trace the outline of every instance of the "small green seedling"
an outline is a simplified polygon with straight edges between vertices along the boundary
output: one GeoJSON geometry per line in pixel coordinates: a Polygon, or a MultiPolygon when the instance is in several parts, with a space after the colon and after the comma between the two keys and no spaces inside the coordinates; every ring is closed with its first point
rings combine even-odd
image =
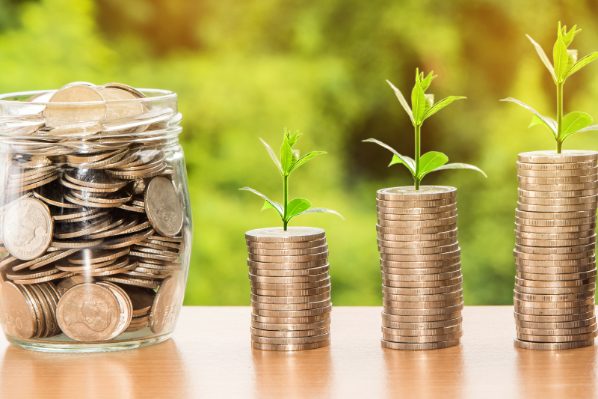
{"type": "Polygon", "coordinates": [[[479,171],[486,176],[482,170],[475,166],[462,163],[455,163],[447,164],[448,158],[444,153],[433,151],[420,155],[421,132],[421,128],[424,121],[454,101],[466,98],[457,96],[450,96],[434,104],[434,95],[424,93],[436,77],[431,71],[427,77],[416,68],[416,83],[413,89],[411,98],[412,108],[410,108],[402,93],[389,81],[387,81],[394,91],[399,101],[410,118],[415,130],[415,159],[400,154],[390,146],[375,139],[368,139],[363,142],[373,142],[391,151],[394,155],[389,165],[398,164],[404,164],[413,176],[415,190],[419,190],[421,180],[429,173],[441,170],[452,169],[470,169],[479,171]]]}
{"type": "Polygon", "coordinates": [[[332,213],[337,215],[344,219],[338,212],[324,208],[311,208],[311,202],[303,198],[298,198],[288,201],[288,187],[289,177],[292,172],[313,158],[327,152],[319,151],[310,152],[302,157],[299,156],[299,150],[293,150],[293,147],[301,135],[298,131],[292,134],[285,129],[283,142],[280,153],[280,159],[278,159],[274,151],[265,141],[260,138],[279,171],[283,179],[283,204],[271,200],[259,192],[248,187],[239,189],[250,191],[266,200],[262,209],[273,209],[281,216],[284,231],[287,231],[287,226],[291,219],[297,216],[310,213],[332,213]]]}
{"type": "Polygon", "coordinates": [[[511,101],[531,111],[534,115],[529,126],[544,125],[553,135],[556,141],[557,153],[561,153],[564,141],[573,134],[582,132],[598,130],[598,125],[589,126],[593,123],[593,118],[585,112],[571,112],[563,117],[563,89],[566,79],[594,60],[598,58],[598,52],[594,52],[578,60],[578,51],[568,49],[575,35],[581,31],[576,29],[576,24],[568,33],[565,25],[562,29],[559,21],[557,39],[553,49],[553,66],[540,45],[533,40],[530,36],[526,35],[534,46],[543,63],[549,71],[556,85],[557,93],[557,120],[540,114],[529,106],[513,98],[507,98],[500,101],[511,101]]]}

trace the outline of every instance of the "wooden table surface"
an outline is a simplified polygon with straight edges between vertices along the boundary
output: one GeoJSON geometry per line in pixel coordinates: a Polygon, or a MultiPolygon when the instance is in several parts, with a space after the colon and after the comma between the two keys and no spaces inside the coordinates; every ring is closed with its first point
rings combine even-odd
{"type": "Polygon", "coordinates": [[[597,347],[555,352],[514,349],[512,341],[515,330],[511,307],[467,307],[464,311],[464,335],[461,346],[442,350],[413,352],[382,349],[380,345],[380,307],[335,307],[332,316],[332,345],[326,348],[299,352],[268,352],[251,349],[249,331],[250,309],[246,307],[185,307],[173,338],[156,346],[119,352],[91,354],[55,354],[32,352],[12,347],[4,340],[0,340],[0,398],[288,398],[488,398],[594,398],[598,396],[597,347]]]}

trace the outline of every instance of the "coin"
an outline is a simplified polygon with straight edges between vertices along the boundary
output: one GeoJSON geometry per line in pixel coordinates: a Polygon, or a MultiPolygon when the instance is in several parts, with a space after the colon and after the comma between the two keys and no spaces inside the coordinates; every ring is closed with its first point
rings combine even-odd
{"type": "Polygon", "coordinates": [[[249,260],[256,262],[275,263],[287,263],[304,262],[308,262],[315,261],[328,258],[328,251],[322,253],[306,255],[277,256],[255,255],[249,252],[248,256],[249,260]]]}
{"type": "Polygon", "coordinates": [[[109,339],[118,326],[120,309],[119,303],[115,295],[107,288],[96,284],[84,283],[75,286],[65,292],[58,304],[57,311],[57,319],[61,329],[71,339],[84,342],[103,341],[109,339]]]}
{"type": "Polygon", "coordinates": [[[398,241],[382,240],[378,239],[378,247],[404,248],[418,248],[433,247],[444,246],[457,243],[457,236],[441,240],[406,241],[398,241]]]}
{"type": "Polygon", "coordinates": [[[382,254],[412,255],[421,255],[436,254],[453,253],[459,249],[459,244],[457,243],[447,245],[432,247],[408,248],[386,247],[382,246],[378,247],[381,256],[387,256],[382,254]]]}
{"type": "Polygon", "coordinates": [[[426,207],[422,208],[412,207],[383,207],[378,205],[377,208],[378,213],[391,214],[411,215],[424,214],[438,214],[455,211],[457,208],[456,202],[451,204],[435,207],[426,207]]]}
{"type": "Polygon", "coordinates": [[[434,274],[440,274],[444,273],[460,271],[461,269],[461,265],[462,264],[458,263],[454,265],[441,268],[427,268],[421,269],[399,268],[388,268],[380,267],[383,275],[387,274],[412,275],[427,274],[425,275],[434,274]]]}
{"type": "Polygon", "coordinates": [[[394,221],[392,220],[401,221],[422,221],[436,219],[453,217],[458,215],[457,209],[451,211],[438,213],[405,214],[389,213],[384,213],[378,212],[378,220],[385,220],[394,221]]]}
{"type": "Polygon", "coordinates": [[[270,249],[282,249],[286,250],[291,249],[299,249],[308,248],[319,247],[326,244],[326,238],[311,241],[295,242],[269,242],[247,241],[247,245],[250,250],[255,248],[270,249]]]}
{"type": "Polygon", "coordinates": [[[516,318],[516,324],[521,327],[525,328],[536,329],[570,329],[586,327],[591,326],[596,324],[596,316],[589,319],[567,322],[544,323],[532,322],[517,320],[516,318]]]}
{"type": "Polygon", "coordinates": [[[542,315],[526,314],[515,312],[514,316],[516,320],[520,320],[532,322],[538,322],[542,323],[551,322],[569,322],[574,321],[585,320],[589,318],[594,317],[594,309],[590,309],[589,311],[575,314],[548,315],[542,315]]]}
{"type": "Polygon", "coordinates": [[[449,259],[461,256],[460,255],[460,249],[454,251],[436,254],[415,254],[401,255],[381,253],[380,255],[382,260],[389,261],[397,261],[416,262],[435,261],[449,259]]]}
{"type": "Polygon", "coordinates": [[[292,317],[279,317],[263,316],[252,314],[251,319],[253,321],[261,323],[274,324],[309,324],[331,319],[330,318],[330,313],[323,314],[314,316],[292,317]]]}
{"type": "Polygon", "coordinates": [[[407,235],[432,234],[437,234],[454,230],[457,228],[456,224],[451,224],[432,227],[414,228],[406,228],[388,227],[377,224],[376,227],[378,233],[381,234],[396,235],[403,234],[407,235]]]}
{"type": "Polygon", "coordinates": [[[328,333],[323,335],[315,336],[300,337],[288,338],[274,338],[258,336],[252,336],[252,342],[255,343],[277,345],[296,345],[317,343],[330,340],[330,334],[328,333]]]}
{"type": "Polygon", "coordinates": [[[598,179],[598,175],[594,174],[590,174],[581,176],[569,176],[547,177],[535,177],[523,176],[519,175],[517,179],[520,183],[537,184],[543,185],[550,184],[548,185],[563,184],[575,184],[591,182],[596,182],[598,179]]]}
{"type": "Polygon", "coordinates": [[[328,272],[329,268],[328,264],[320,267],[305,269],[288,270],[280,269],[274,269],[270,270],[266,269],[249,268],[249,273],[255,275],[259,276],[280,277],[286,277],[305,276],[318,275],[322,273],[328,272]]]}
{"type": "Polygon", "coordinates": [[[409,229],[420,228],[427,228],[450,225],[451,226],[457,223],[458,216],[453,216],[446,218],[440,219],[436,219],[417,221],[407,221],[391,220],[379,219],[378,224],[383,227],[404,227],[409,229]]]}
{"type": "Polygon", "coordinates": [[[2,285],[2,308],[4,319],[6,323],[7,333],[13,335],[23,338],[31,338],[35,336],[37,332],[37,317],[32,303],[18,286],[10,282],[4,282],[2,285]]]}
{"type": "Polygon", "coordinates": [[[596,338],[596,334],[594,331],[593,333],[570,335],[558,335],[554,336],[542,335],[533,335],[529,334],[517,333],[517,339],[524,341],[543,342],[547,343],[554,342],[572,342],[585,341],[596,338]]]}
{"type": "Polygon", "coordinates": [[[385,200],[377,199],[376,204],[381,207],[390,208],[410,208],[408,207],[417,208],[432,208],[449,205],[456,203],[456,197],[449,198],[436,200],[409,201],[403,201],[385,200]]]}
{"type": "Polygon", "coordinates": [[[261,262],[255,261],[248,259],[247,263],[250,268],[264,270],[280,270],[289,272],[297,269],[299,273],[301,269],[309,269],[320,268],[328,265],[328,259],[323,259],[306,262],[287,262],[283,263],[261,262]]]}
{"type": "Polygon", "coordinates": [[[381,346],[388,349],[411,350],[426,350],[441,349],[459,345],[460,341],[459,339],[448,341],[428,343],[402,343],[386,341],[385,339],[381,339],[381,346]]]}
{"type": "Polygon", "coordinates": [[[593,159],[588,161],[580,161],[572,163],[528,163],[519,161],[516,163],[518,171],[518,174],[524,171],[547,171],[556,172],[560,173],[566,171],[570,172],[577,171],[581,171],[591,169],[596,167],[596,163],[593,159]]]}
{"type": "Polygon", "coordinates": [[[57,90],[48,101],[43,113],[46,118],[46,125],[56,127],[68,124],[78,124],[82,121],[103,121],[106,115],[106,104],[104,100],[97,90],[89,86],[81,85],[74,85],[57,90]]]}
{"type": "Polygon", "coordinates": [[[441,186],[420,186],[418,190],[415,190],[411,185],[406,187],[397,187],[378,190],[377,194],[377,198],[381,200],[394,201],[420,201],[425,200],[425,201],[445,199],[456,197],[457,191],[455,187],[441,186]]]}
{"type": "Polygon", "coordinates": [[[324,253],[328,251],[328,247],[325,243],[324,245],[316,247],[297,249],[270,249],[254,248],[250,248],[250,253],[256,255],[281,256],[293,256],[302,255],[317,254],[324,253]]]}
{"type": "Polygon", "coordinates": [[[398,316],[382,313],[382,320],[383,324],[382,331],[392,335],[392,329],[397,329],[416,330],[425,332],[428,331],[441,331],[448,328],[454,328],[460,326],[462,322],[462,317],[459,317],[452,319],[428,322],[407,322],[395,321],[395,318],[399,318],[403,316],[398,316]]]}
{"type": "Polygon", "coordinates": [[[520,293],[533,294],[547,294],[553,295],[568,294],[582,292],[592,291],[596,289],[596,284],[588,284],[583,286],[573,287],[554,288],[542,287],[528,287],[515,284],[515,291],[520,293]]]}
{"type": "Polygon", "coordinates": [[[458,233],[458,229],[452,230],[435,234],[413,234],[409,235],[405,234],[388,234],[378,233],[378,240],[391,241],[402,241],[406,242],[415,241],[435,241],[447,239],[451,238],[456,237],[458,233]]]}
{"type": "Polygon", "coordinates": [[[178,196],[174,187],[171,181],[162,177],[157,177],[152,179],[147,188],[144,199],[145,206],[147,215],[152,225],[158,233],[167,236],[176,236],[181,230],[184,220],[183,210],[178,196]]]}
{"type": "Polygon", "coordinates": [[[295,311],[312,309],[323,308],[330,306],[331,302],[329,298],[325,300],[319,301],[308,302],[298,303],[269,303],[259,302],[259,299],[252,297],[251,305],[253,310],[259,309],[275,311],[295,311]]]}
{"type": "Polygon", "coordinates": [[[21,260],[29,260],[34,259],[44,253],[52,241],[53,223],[48,207],[38,200],[31,198],[23,198],[12,203],[7,209],[2,221],[3,243],[10,254],[21,260]]]}
{"type": "Polygon", "coordinates": [[[253,338],[253,336],[273,338],[300,338],[312,336],[318,336],[330,333],[330,326],[317,329],[309,330],[278,331],[274,331],[257,329],[250,327],[251,334],[253,338]]]}
{"type": "Polygon", "coordinates": [[[552,206],[546,205],[531,205],[519,202],[517,204],[518,209],[522,211],[533,212],[569,212],[590,210],[595,209],[596,205],[594,203],[590,203],[575,205],[552,206]]]}
{"type": "Polygon", "coordinates": [[[519,202],[526,204],[535,205],[561,206],[572,205],[576,205],[594,203],[598,200],[598,196],[592,194],[592,196],[572,198],[544,198],[522,197],[519,198],[519,202]]]}
{"type": "Polygon", "coordinates": [[[385,334],[383,332],[383,339],[389,342],[412,343],[425,343],[442,342],[454,340],[461,338],[463,334],[461,330],[451,334],[437,335],[406,336],[401,335],[385,334]]]}
{"type": "Polygon", "coordinates": [[[525,225],[541,227],[559,227],[579,225],[590,225],[596,223],[596,216],[591,216],[593,217],[570,219],[531,219],[516,217],[515,222],[520,225],[525,225]]]}
{"type": "Polygon", "coordinates": [[[251,326],[256,329],[269,330],[296,331],[294,330],[309,330],[316,329],[329,326],[331,321],[332,320],[328,319],[323,320],[312,323],[292,324],[287,324],[262,323],[251,320],[251,326]]]}
{"type": "Polygon", "coordinates": [[[330,313],[332,309],[332,305],[328,305],[328,306],[320,308],[309,309],[301,310],[272,310],[256,308],[252,309],[253,314],[260,316],[286,318],[309,317],[321,315],[330,313]]]}
{"type": "Polygon", "coordinates": [[[292,351],[303,350],[316,349],[331,345],[330,344],[330,340],[326,340],[320,342],[304,344],[281,345],[261,344],[263,343],[252,342],[251,344],[253,349],[276,351],[292,351]]]}
{"type": "Polygon", "coordinates": [[[594,338],[584,341],[568,342],[556,343],[534,342],[529,342],[523,341],[519,339],[515,339],[514,342],[515,347],[523,349],[548,350],[562,350],[579,348],[586,347],[594,345],[594,338]]]}
{"type": "Polygon", "coordinates": [[[298,227],[289,227],[287,231],[283,231],[282,228],[276,228],[260,229],[248,231],[245,235],[246,240],[253,242],[257,241],[262,242],[298,242],[311,241],[324,238],[325,235],[324,230],[318,228],[298,227]]]}
{"type": "Polygon", "coordinates": [[[445,293],[449,293],[458,291],[462,289],[461,283],[459,283],[454,285],[434,287],[423,288],[411,287],[413,288],[403,287],[393,287],[382,285],[382,291],[384,294],[397,295],[433,295],[445,293]]]}
{"type": "Polygon", "coordinates": [[[595,163],[598,158],[598,153],[593,151],[573,150],[568,150],[561,153],[557,153],[554,151],[537,151],[522,153],[518,154],[518,161],[522,163],[541,164],[562,164],[567,163],[590,162],[595,163]]]}
{"type": "Polygon", "coordinates": [[[318,302],[325,301],[330,299],[330,291],[324,293],[315,295],[307,296],[267,296],[257,295],[252,293],[251,298],[252,302],[257,302],[273,304],[294,304],[305,303],[318,302]]]}
{"type": "Polygon", "coordinates": [[[581,197],[597,195],[597,189],[579,190],[565,190],[545,191],[525,190],[519,187],[518,191],[519,197],[549,198],[562,198],[581,197]]]}

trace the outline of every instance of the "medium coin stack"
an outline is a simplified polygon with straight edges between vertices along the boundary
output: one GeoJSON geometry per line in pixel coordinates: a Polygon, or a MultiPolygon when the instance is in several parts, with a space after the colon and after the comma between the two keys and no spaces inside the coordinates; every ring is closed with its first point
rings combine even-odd
{"type": "Polygon", "coordinates": [[[287,231],[277,228],[269,228],[253,230],[246,233],[248,253],[249,278],[251,285],[251,302],[252,306],[251,333],[252,347],[260,350],[289,351],[314,349],[330,345],[330,317],[332,306],[328,259],[328,250],[324,230],[318,228],[296,227],[289,227],[287,231]]]}
{"type": "Polygon", "coordinates": [[[381,257],[381,270],[383,282],[382,347],[391,349],[416,350],[439,349],[458,345],[462,334],[462,321],[461,312],[463,308],[462,276],[460,258],[460,250],[457,239],[457,221],[456,188],[443,186],[425,186],[416,191],[413,187],[401,187],[379,190],[377,194],[378,231],[378,246],[381,257]]]}
{"type": "Polygon", "coordinates": [[[518,164],[519,197],[516,213],[516,246],[514,252],[516,268],[514,303],[517,337],[514,342],[516,347],[528,349],[545,350],[571,349],[593,345],[597,330],[595,311],[596,263],[595,257],[596,237],[596,217],[598,177],[598,153],[591,151],[566,151],[559,155],[552,151],[538,151],[519,154],[518,164]]]}
{"type": "Polygon", "coordinates": [[[87,342],[111,340],[126,332],[137,332],[149,326],[152,333],[160,333],[173,326],[181,298],[180,276],[184,211],[173,182],[174,171],[162,148],[165,123],[174,116],[173,112],[155,111],[142,102],[130,101],[145,98],[144,94],[129,86],[113,83],[100,86],[79,83],[29,98],[28,102],[40,102],[41,111],[23,126],[17,126],[6,167],[0,174],[3,187],[3,205],[0,209],[3,258],[0,263],[2,313],[5,317],[9,334],[22,338],[45,338],[62,333],[74,340],[87,342]],[[147,143],[137,133],[155,138],[147,143]]]}

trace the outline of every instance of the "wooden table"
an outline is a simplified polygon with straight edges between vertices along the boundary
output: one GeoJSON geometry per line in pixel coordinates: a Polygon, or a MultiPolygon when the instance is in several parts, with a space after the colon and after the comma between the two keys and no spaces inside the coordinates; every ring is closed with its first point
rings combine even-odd
{"type": "Polygon", "coordinates": [[[5,340],[0,340],[0,398],[222,398],[381,398],[594,398],[598,396],[597,347],[555,352],[546,352],[514,349],[512,341],[515,331],[511,307],[467,307],[464,312],[464,335],[461,346],[442,350],[414,352],[387,350],[380,347],[380,307],[335,307],[333,311],[332,347],[292,353],[268,352],[250,349],[249,339],[249,307],[185,307],[172,340],[152,347],[113,353],[67,355],[31,352],[10,346],[5,340]]]}

